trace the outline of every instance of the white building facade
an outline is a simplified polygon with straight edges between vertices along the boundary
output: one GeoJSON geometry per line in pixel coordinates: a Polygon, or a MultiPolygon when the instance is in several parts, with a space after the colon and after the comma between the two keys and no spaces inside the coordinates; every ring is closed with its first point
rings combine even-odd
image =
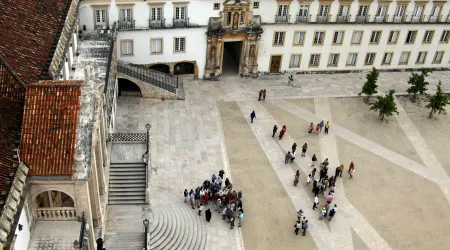
{"type": "Polygon", "coordinates": [[[80,26],[81,30],[106,29],[116,23],[118,27],[118,54],[119,60],[146,66],[172,74],[186,74],[201,78],[218,78],[228,69],[236,67],[235,73],[254,76],[267,73],[347,72],[365,70],[375,67],[381,70],[416,69],[423,68],[448,69],[450,65],[449,41],[450,37],[450,2],[427,0],[396,1],[374,0],[343,0],[339,1],[299,0],[222,1],[204,0],[178,1],[87,0],[82,3],[80,9],[80,26]],[[225,59],[228,52],[230,60],[225,59]]]}

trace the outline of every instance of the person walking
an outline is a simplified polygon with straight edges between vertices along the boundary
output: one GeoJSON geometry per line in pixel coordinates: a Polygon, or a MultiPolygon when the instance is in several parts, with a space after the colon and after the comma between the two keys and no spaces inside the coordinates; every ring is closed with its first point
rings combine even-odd
{"type": "Polygon", "coordinates": [[[311,158],[312,162],[311,167],[315,167],[315,166],[317,163],[317,158],[315,154],[313,154],[312,159],[311,158]]]}
{"type": "Polygon", "coordinates": [[[316,172],[316,168],[314,168],[311,172],[310,174],[312,178],[313,180],[316,172]]]}
{"type": "Polygon", "coordinates": [[[327,203],[331,203],[333,199],[333,196],[330,192],[327,198],[327,203]]]}
{"type": "Polygon", "coordinates": [[[325,125],[324,121],[323,120],[319,123],[320,127],[320,131],[319,131],[320,133],[325,125]]]}
{"type": "Polygon", "coordinates": [[[310,173],[307,177],[306,182],[306,186],[309,186],[312,179],[311,175],[310,173]]]}
{"type": "Polygon", "coordinates": [[[294,162],[294,161],[296,157],[296,153],[291,153],[290,163],[291,161],[291,163],[294,162]]]}
{"type": "Polygon", "coordinates": [[[285,164],[287,164],[291,158],[292,156],[290,152],[288,151],[286,155],[285,156],[285,164]]]}
{"type": "Polygon", "coordinates": [[[294,141],[294,144],[292,146],[292,153],[295,153],[297,146],[297,145],[294,141]]]}
{"type": "Polygon", "coordinates": [[[278,129],[278,127],[279,126],[275,125],[274,124],[272,137],[274,137],[278,129]]]}
{"type": "Polygon", "coordinates": [[[225,205],[224,208],[222,212],[222,216],[223,214],[222,219],[223,220],[225,220],[227,213],[227,208],[225,205]]]}
{"type": "Polygon", "coordinates": [[[325,206],[323,206],[321,210],[320,217],[319,215],[319,220],[322,220],[326,215],[326,211],[327,213],[325,206]]]}
{"type": "Polygon", "coordinates": [[[265,102],[266,94],[266,89],[264,89],[263,92],[263,99],[265,102]]]}
{"type": "Polygon", "coordinates": [[[283,125],[282,129],[279,134],[279,140],[281,140],[284,135],[284,133],[285,133],[287,129],[286,125],[283,125]]]}
{"type": "Polygon", "coordinates": [[[314,211],[315,209],[316,208],[317,208],[318,203],[319,205],[319,200],[318,196],[315,196],[314,200],[313,209],[314,211]]]}
{"type": "Polygon", "coordinates": [[[299,223],[301,219],[303,214],[303,210],[302,209],[299,209],[298,213],[297,211],[297,220],[299,223]]]}
{"type": "Polygon", "coordinates": [[[335,175],[334,179],[338,179],[337,178],[339,175],[340,171],[340,167],[338,167],[340,166],[336,167],[335,171],[335,175]]]}
{"type": "Polygon", "coordinates": [[[306,152],[308,147],[306,141],[305,143],[302,147],[302,152],[301,157],[305,157],[306,152]]]}
{"type": "Polygon", "coordinates": [[[349,173],[350,177],[349,176],[350,179],[354,177],[353,176],[355,172],[355,168],[353,167],[349,169],[349,173]]]}
{"type": "Polygon", "coordinates": [[[319,134],[320,130],[320,126],[319,122],[316,126],[316,133],[319,134]]]}
{"type": "Polygon", "coordinates": [[[330,124],[328,120],[327,123],[325,125],[325,134],[328,134],[330,126],[330,124]]]}
{"type": "Polygon", "coordinates": [[[258,101],[260,101],[263,93],[263,92],[262,88],[259,92],[259,97],[258,101]]]}
{"type": "Polygon", "coordinates": [[[302,236],[305,236],[306,234],[306,232],[309,226],[308,224],[308,220],[307,220],[303,223],[302,230],[302,236]]]}
{"type": "Polygon", "coordinates": [[[210,221],[212,214],[209,208],[205,211],[205,213],[206,221],[209,222],[210,222],[210,221]]]}
{"type": "Polygon", "coordinates": [[[290,75],[288,78],[288,85],[292,85],[293,87],[293,75],[290,75]]]}
{"type": "Polygon", "coordinates": [[[330,203],[326,203],[325,206],[325,208],[326,212],[324,217],[326,217],[330,208],[330,203]]]}
{"type": "Polygon", "coordinates": [[[257,118],[256,117],[255,111],[252,111],[251,115],[250,113],[251,123],[253,123],[253,119],[257,118]]]}
{"type": "Polygon", "coordinates": [[[230,219],[230,229],[233,229],[234,228],[235,220],[234,215],[232,215],[230,219]]]}
{"type": "Polygon", "coordinates": [[[201,213],[203,209],[203,206],[200,202],[200,205],[198,207],[198,216],[201,216],[201,213]]]}
{"type": "MultiPolygon", "coordinates": [[[[342,163],[339,167],[339,177],[343,178],[342,177],[342,174],[344,170],[344,166],[342,163]]],[[[336,176],[335,179],[337,178],[336,176]]]]}
{"type": "Polygon", "coordinates": [[[244,219],[244,214],[242,210],[239,212],[239,222],[238,227],[241,227],[243,219],[244,219]]]}
{"type": "Polygon", "coordinates": [[[337,209],[335,204],[335,208],[331,209],[331,211],[329,213],[329,221],[331,221],[335,215],[336,213],[336,209],[337,209]]]}
{"type": "Polygon", "coordinates": [[[194,208],[195,198],[195,194],[193,191],[190,196],[190,198],[192,209],[196,209],[194,208]]]}
{"type": "Polygon", "coordinates": [[[311,134],[314,129],[314,127],[313,122],[311,122],[308,129],[308,133],[311,134]]]}
{"type": "Polygon", "coordinates": [[[187,198],[189,194],[186,188],[184,191],[184,202],[186,203],[187,202],[187,198]]]}
{"type": "Polygon", "coordinates": [[[300,223],[300,220],[297,220],[296,224],[294,226],[295,229],[294,232],[297,236],[298,235],[299,229],[302,227],[300,223]]]}

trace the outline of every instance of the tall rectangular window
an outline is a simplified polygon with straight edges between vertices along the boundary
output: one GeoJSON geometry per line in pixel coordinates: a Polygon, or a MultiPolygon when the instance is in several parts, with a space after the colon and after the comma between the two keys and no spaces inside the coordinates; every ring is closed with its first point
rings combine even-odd
{"type": "Polygon", "coordinates": [[[186,7],[184,6],[179,6],[175,7],[175,19],[178,20],[185,20],[186,18],[186,7]]]}
{"type": "Polygon", "coordinates": [[[96,26],[101,26],[106,25],[106,10],[95,10],[95,16],[96,26]]]}
{"type": "Polygon", "coordinates": [[[381,36],[381,31],[372,31],[372,33],[370,39],[370,43],[373,44],[378,44],[381,36]]]}
{"type": "Polygon", "coordinates": [[[388,44],[396,44],[398,39],[399,33],[399,31],[390,31],[388,39],[388,44]]]}
{"type": "Polygon", "coordinates": [[[320,54],[311,54],[310,59],[309,67],[310,66],[315,67],[319,66],[320,58],[320,54]]]}
{"type": "Polygon", "coordinates": [[[443,54],[444,56],[444,51],[436,51],[435,56],[433,58],[433,63],[438,63],[438,64],[442,62],[443,54]]]}
{"type": "Polygon", "coordinates": [[[356,65],[358,53],[349,53],[347,60],[347,63],[345,63],[349,66],[354,66],[356,65]]]}
{"type": "Polygon", "coordinates": [[[120,9],[120,21],[123,22],[131,22],[132,20],[132,9],[120,9]]]}
{"type": "Polygon", "coordinates": [[[365,65],[372,65],[374,61],[376,53],[367,53],[366,56],[365,61],[365,65]]]}
{"type": "Polygon", "coordinates": [[[133,55],[133,40],[128,39],[126,40],[122,40],[121,43],[121,55],[133,55]]]}
{"type": "Polygon", "coordinates": [[[448,43],[450,35],[450,30],[444,30],[442,33],[440,40],[441,43],[448,43]]]}
{"type": "Polygon", "coordinates": [[[333,38],[333,44],[338,45],[342,44],[343,43],[344,31],[335,31],[333,38]]]}
{"type": "Polygon", "coordinates": [[[289,5],[280,5],[279,4],[278,9],[277,15],[280,16],[286,16],[288,15],[288,11],[289,5]]]}
{"type": "Polygon", "coordinates": [[[338,66],[339,56],[339,54],[338,54],[332,53],[334,54],[330,54],[328,64],[328,66],[334,66],[334,67],[338,66]]]}
{"type": "Polygon", "coordinates": [[[185,52],[185,38],[179,37],[181,38],[174,38],[174,52],[185,52]]]}
{"type": "Polygon", "coordinates": [[[308,15],[309,9],[309,5],[300,5],[299,12],[298,16],[299,15],[301,17],[307,17],[308,15]]]}
{"type": "Polygon", "coordinates": [[[423,52],[419,52],[416,60],[416,64],[423,64],[425,62],[427,54],[427,52],[421,51],[423,52]]]}
{"type": "Polygon", "coordinates": [[[352,40],[351,39],[351,44],[361,44],[362,37],[363,35],[363,31],[353,31],[352,40]]]}
{"type": "Polygon", "coordinates": [[[431,43],[434,33],[434,31],[432,30],[426,30],[423,38],[423,43],[431,43]]]}
{"type": "Polygon", "coordinates": [[[243,10],[240,14],[240,24],[244,24],[245,17],[245,13],[243,10]]]}
{"type": "Polygon", "coordinates": [[[350,7],[350,5],[341,5],[339,9],[339,11],[338,16],[345,17],[347,17],[349,13],[350,7]]]}
{"type": "Polygon", "coordinates": [[[389,6],[383,5],[379,5],[376,13],[376,17],[382,17],[386,16],[387,11],[388,7],[389,6]]]}
{"type": "Polygon", "coordinates": [[[367,14],[369,6],[365,5],[361,5],[363,6],[359,6],[358,12],[358,16],[361,17],[365,17],[367,14]]]}
{"type": "Polygon", "coordinates": [[[319,9],[319,13],[318,15],[322,17],[324,17],[328,16],[329,10],[329,5],[320,5],[319,9]]]}
{"type": "Polygon", "coordinates": [[[151,20],[154,21],[161,21],[163,17],[162,12],[163,8],[161,7],[152,7],[151,10],[151,20]]]}
{"type": "Polygon", "coordinates": [[[408,32],[405,43],[408,44],[412,44],[414,43],[417,32],[418,31],[408,31],[408,32]]]}
{"type": "Polygon", "coordinates": [[[300,65],[301,55],[297,54],[295,55],[291,55],[290,64],[289,68],[296,68],[300,67],[300,65]]]}
{"type": "Polygon", "coordinates": [[[386,52],[388,53],[384,53],[382,61],[382,64],[386,65],[390,65],[391,64],[392,56],[393,58],[393,53],[391,52],[386,52]]]}
{"type": "Polygon", "coordinates": [[[315,32],[314,37],[313,44],[317,45],[319,44],[323,44],[324,36],[325,33],[323,32],[315,32]]]}
{"type": "Polygon", "coordinates": [[[227,12],[226,19],[226,24],[229,25],[231,24],[232,13],[231,12],[227,12]]]}
{"type": "Polygon", "coordinates": [[[294,33],[294,40],[293,44],[296,45],[302,45],[304,44],[305,32],[303,31],[299,31],[294,33]]]}
{"type": "Polygon", "coordinates": [[[151,40],[150,38],[151,46],[151,53],[154,54],[161,54],[163,51],[162,47],[163,45],[163,39],[161,38],[152,38],[151,40]]]}
{"type": "Polygon", "coordinates": [[[408,64],[409,58],[410,56],[410,52],[402,52],[400,57],[399,64],[402,65],[408,64]]]}
{"type": "Polygon", "coordinates": [[[415,18],[413,17],[419,18],[421,17],[423,13],[424,7],[423,5],[416,5],[413,11],[413,16],[412,14],[413,18],[415,18]]]}
{"type": "Polygon", "coordinates": [[[283,45],[284,43],[285,32],[275,32],[274,36],[274,40],[273,45],[283,45]]]}
{"type": "Polygon", "coordinates": [[[406,6],[402,5],[398,5],[395,12],[394,16],[397,17],[403,17],[404,14],[406,9],[406,6]]]}

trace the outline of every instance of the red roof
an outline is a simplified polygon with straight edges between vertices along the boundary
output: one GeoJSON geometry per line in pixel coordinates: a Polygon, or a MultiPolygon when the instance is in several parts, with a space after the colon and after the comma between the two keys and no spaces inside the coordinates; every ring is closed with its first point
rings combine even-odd
{"type": "Polygon", "coordinates": [[[80,106],[81,90],[82,81],[42,81],[38,83],[27,85],[23,118],[21,149],[21,156],[23,161],[30,169],[29,176],[46,175],[68,175],[72,176],[74,171],[74,160],[77,130],[78,124],[78,114],[80,106]]]}
{"type": "Polygon", "coordinates": [[[71,0],[13,0],[2,0],[0,3],[0,53],[23,82],[28,83],[32,83],[44,79],[50,79],[46,72],[49,68],[68,10],[70,6],[71,0]]]}

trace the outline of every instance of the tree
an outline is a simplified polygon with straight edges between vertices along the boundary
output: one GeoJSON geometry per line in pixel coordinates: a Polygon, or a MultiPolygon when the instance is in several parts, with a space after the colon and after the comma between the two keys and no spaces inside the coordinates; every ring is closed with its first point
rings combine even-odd
{"type": "Polygon", "coordinates": [[[409,79],[407,83],[411,85],[407,90],[408,94],[413,94],[412,98],[413,102],[417,100],[417,96],[418,94],[423,95],[427,90],[427,86],[429,85],[429,81],[428,83],[425,78],[429,75],[427,74],[432,72],[432,71],[428,69],[423,69],[423,67],[420,74],[414,73],[413,72],[409,79]]]}
{"type": "Polygon", "coordinates": [[[430,97],[428,105],[425,107],[431,109],[429,116],[429,118],[432,118],[435,113],[441,114],[446,112],[446,106],[448,103],[448,96],[442,90],[441,85],[442,87],[441,81],[439,81],[435,95],[434,95],[430,97]]]}
{"type": "Polygon", "coordinates": [[[391,89],[385,96],[377,96],[377,101],[371,106],[370,110],[378,111],[380,120],[383,120],[385,116],[391,116],[395,113],[399,114],[398,113],[397,108],[394,98],[395,89],[391,89]]]}
{"type": "Polygon", "coordinates": [[[369,97],[373,95],[374,94],[378,93],[377,90],[378,86],[376,83],[379,75],[379,71],[374,67],[373,67],[371,72],[369,72],[366,76],[366,81],[363,86],[362,91],[357,95],[365,94],[366,96],[364,100],[367,102],[369,97]]]}

